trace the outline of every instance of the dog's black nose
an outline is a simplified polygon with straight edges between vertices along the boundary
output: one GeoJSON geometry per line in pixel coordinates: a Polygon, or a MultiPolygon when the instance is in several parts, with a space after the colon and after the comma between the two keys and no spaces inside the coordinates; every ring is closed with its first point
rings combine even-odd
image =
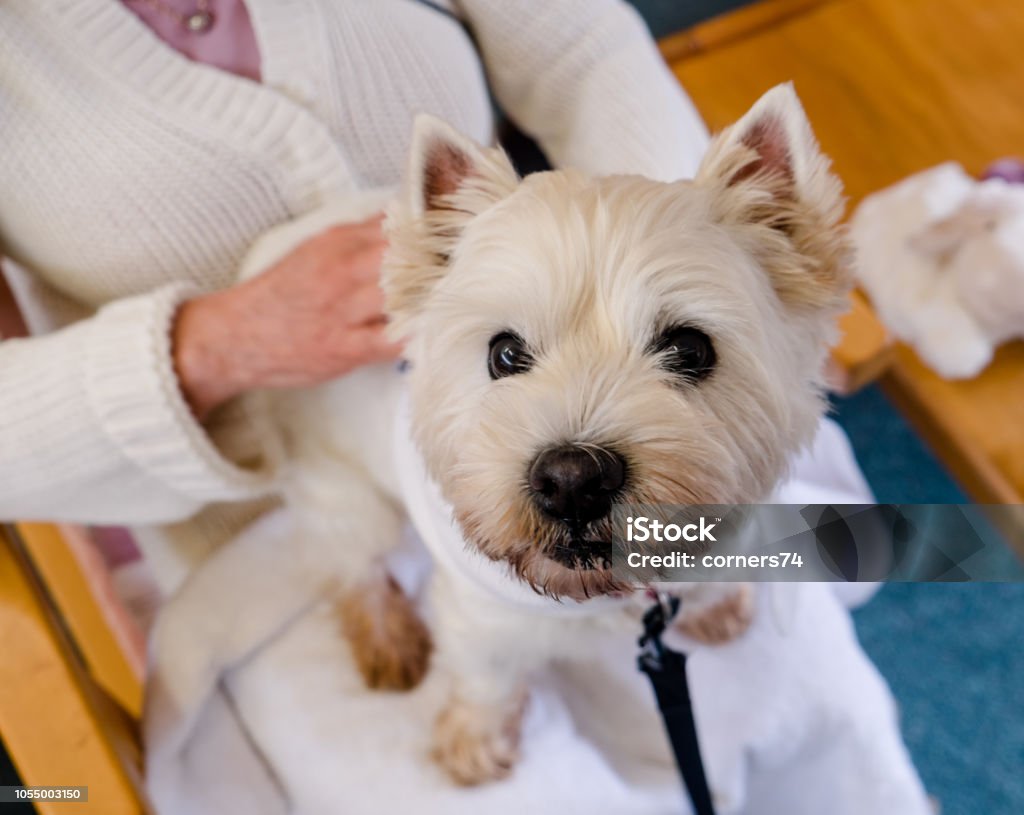
{"type": "Polygon", "coordinates": [[[600,448],[568,446],[544,451],[536,458],[529,470],[528,481],[534,502],[546,514],[570,525],[577,526],[601,518],[609,512],[613,498],[623,485],[625,478],[625,462],[619,454],[600,448]]]}

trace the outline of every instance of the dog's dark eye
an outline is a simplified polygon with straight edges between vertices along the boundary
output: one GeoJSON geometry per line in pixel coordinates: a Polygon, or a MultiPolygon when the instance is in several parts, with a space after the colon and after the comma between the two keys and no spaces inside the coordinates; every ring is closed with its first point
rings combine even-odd
{"type": "Polygon", "coordinates": [[[488,366],[489,373],[492,379],[497,379],[525,372],[533,365],[533,359],[527,350],[522,339],[514,334],[508,332],[504,332],[492,338],[490,342],[488,366]]]}
{"type": "Polygon", "coordinates": [[[658,338],[653,350],[661,356],[661,363],[664,368],[672,373],[694,381],[699,381],[711,373],[716,361],[716,355],[710,338],[702,331],[692,327],[681,326],[668,329],[658,338]]]}

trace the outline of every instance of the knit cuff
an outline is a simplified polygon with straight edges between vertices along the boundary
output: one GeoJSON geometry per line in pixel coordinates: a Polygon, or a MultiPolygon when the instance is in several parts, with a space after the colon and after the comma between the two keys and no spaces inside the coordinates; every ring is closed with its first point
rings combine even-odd
{"type": "Polygon", "coordinates": [[[272,482],[269,472],[242,469],[223,456],[193,415],[182,394],[173,366],[171,343],[171,325],[179,304],[198,293],[188,285],[172,285],[148,294],[118,300],[101,309],[94,320],[85,355],[85,378],[87,398],[102,428],[130,461],[174,490],[200,504],[247,499],[265,492],[272,482]]]}

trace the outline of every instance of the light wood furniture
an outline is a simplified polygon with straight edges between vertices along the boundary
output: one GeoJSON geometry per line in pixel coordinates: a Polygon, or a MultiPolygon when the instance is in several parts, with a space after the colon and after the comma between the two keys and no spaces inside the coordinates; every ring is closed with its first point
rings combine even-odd
{"type": "MultiPolygon", "coordinates": [[[[853,205],[865,195],[942,161],[957,160],[975,174],[997,157],[1024,153],[1024,8],[1021,0],[768,0],[665,41],[662,47],[673,69],[713,129],[735,121],[763,91],[780,82],[793,80],[825,150],[831,155],[853,205]]],[[[977,502],[1024,503],[1024,342],[1002,347],[991,366],[973,381],[948,383],[926,369],[910,349],[899,344],[881,384],[977,502]]],[[[847,329],[859,332],[865,324],[851,316],[847,329]]]]}
{"type": "MultiPolygon", "coordinates": [[[[0,657],[0,730],[23,782],[30,786],[88,786],[88,803],[41,801],[35,804],[41,815],[72,813],[103,815],[140,815],[144,811],[139,783],[140,759],[134,721],[110,700],[93,677],[69,635],[57,604],[44,583],[38,580],[27,549],[12,527],[0,527],[0,657]]],[[[48,539],[50,567],[55,567],[66,549],[58,539],[48,539]]],[[[80,631],[84,636],[79,645],[104,640],[103,627],[80,631]]],[[[73,576],[76,566],[67,562],[59,571],[73,576]]],[[[45,534],[40,527],[31,534],[45,534]]]]}
{"type": "Polygon", "coordinates": [[[37,574],[46,586],[49,596],[78,647],[83,663],[101,689],[133,719],[141,717],[145,651],[142,633],[121,605],[107,568],[85,528],[74,526],[22,522],[15,528],[37,574]]]}

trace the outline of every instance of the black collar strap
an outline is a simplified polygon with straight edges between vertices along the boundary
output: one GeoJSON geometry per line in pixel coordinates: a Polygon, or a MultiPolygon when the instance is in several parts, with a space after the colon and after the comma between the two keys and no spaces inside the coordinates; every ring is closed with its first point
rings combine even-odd
{"type": "Polygon", "coordinates": [[[694,815],[715,815],[699,747],[686,671],[687,655],[668,648],[661,642],[661,635],[678,610],[680,603],[678,598],[659,595],[655,603],[643,616],[644,633],[639,640],[641,651],[637,660],[639,669],[649,676],[678,767],[682,775],[693,805],[694,815]]]}

